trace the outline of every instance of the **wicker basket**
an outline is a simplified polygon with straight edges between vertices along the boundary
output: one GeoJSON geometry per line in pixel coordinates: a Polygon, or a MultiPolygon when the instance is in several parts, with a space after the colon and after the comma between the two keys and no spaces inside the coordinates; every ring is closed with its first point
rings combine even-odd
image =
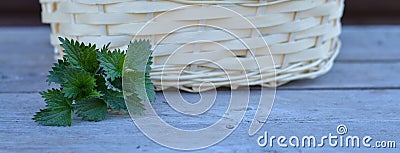
{"type": "MultiPolygon", "coordinates": [[[[117,0],[40,0],[42,7],[42,19],[44,23],[50,23],[52,29],[51,42],[58,54],[62,56],[57,37],[66,37],[101,45],[111,42],[111,48],[126,48],[127,44],[135,37],[140,38],[150,38],[153,42],[160,42],[169,31],[165,27],[181,26],[185,24],[200,24],[229,25],[227,30],[236,32],[241,39],[251,42],[262,37],[267,42],[274,61],[274,67],[256,69],[252,64],[244,65],[244,69],[240,70],[229,64],[234,58],[244,61],[252,58],[249,54],[249,49],[233,45],[229,45],[233,38],[220,34],[220,30],[202,26],[194,27],[179,31],[175,31],[176,36],[162,42],[160,47],[154,51],[154,63],[151,77],[156,87],[161,90],[161,75],[163,75],[163,89],[175,86],[174,80],[181,79],[177,88],[189,91],[205,90],[221,86],[231,86],[231,88],[248,85],[277,86],[293,80],[307,78],[314,78],[327,72],[332,66],[340,47],[338,36],[341,31],[340,19],[342,15],[345,0],[289,0],[231,1],[197,1],[179,0],[161,1],[157,0],[151,1],[117,0]],[[247,18],[261,32],[261,36],[254,34],[254,28],[241,24],[236,16],[227,15],[215,6],[222,6],[234,11],[247,18]],[[222,61],[225,72],[207,62],[194,63],[190,64],[186,61],[208,56],[217,61],[222,61]],[[195,42],[182,48],[183,52],[179,52],[173,60],[168,63],[164,62],[177,46],[193,42],[194,38],[213,41],[211,42],[195,42]],[[167,11],[169,15],[158,20],[157,24],[152,24],[150,30],[141,31],[140,35],[136,34],[146,22],[167,11]],[[215,49],[215,43],[225,45],[233,54],[226,54],[226,50],[215,49]],[[177,8],[191,4],[201,4],[188,9],[189,13],[177,8]],[[199,88],[202,82],[211,82],[215,84],[204,88],[199,88]],[[184,64],[189,64],[185,71],[179,71],[184,64]],[[276,74],[276,79],[261,76],[272,76],[276,74]],[[203,14],[201,16],[192,15],[197,13],[203,14]],[[230,79],[225,76],[228,72],[230,79]]],[[[255,58],[260,59],[267,55],[257,52],[259,50],[269,50],[260,44],[253,46],[255,58]]]]}

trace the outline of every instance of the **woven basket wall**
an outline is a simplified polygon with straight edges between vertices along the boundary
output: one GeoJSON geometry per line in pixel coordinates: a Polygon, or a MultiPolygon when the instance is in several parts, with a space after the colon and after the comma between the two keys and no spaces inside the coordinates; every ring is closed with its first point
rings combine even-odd
{"type": "MultiPolygon", "coordinates": [[[[246,85],[278,86],[293,80],[308,78],[314,78],[325,73],[332,67],[334,59],[338,53],[340,46],[338,36],[341,31],[340,19],[342,15],[345,0],[283,0],[235,1],[231,3],[227,1],[188,1],[184,0],[164,1],[104,0],[40,0],[42,7],[42,19],[44,23],[50,23],[52,28],[51,43],[55,46],[56,54],[63,56],[57,37],[66,37],[89,43],[95,43],[99,46],[111,42],[111,48],[126,48],[128,44],[146,22],[163,13],[168,11],[168,15],[159,20],[155,19],[158,24],[150,24],[150,30],[143,31],[135,38],[150,38],[153,43],[159,42],[169,31],[164,27],[175,26],[183,26],[189,24],[197,24],[228,25],[228,30],[237,34],[240,39],[258,44],[254,41],[262,37],[267,43],[276,66],[267,68],[261,67],[261,71],[252,64],[244,64],[244,69],[241,70],[230,64],[232,59],[243,61],[254,59],[249,55],[249,48],[232,45],[233,38],[221,33],[220,29],[201,26],[189,27],[183,30],[175,31],[175,35],[165,40],[153,53],[154,61],[151,77],[157,89],[161,89],[160,79],[163,74],[163,89],[176,86],[175,81],[180,78],[178,88],[189,91],[205,90],[221,86],[230,86],[234,88],[246,85]],[[254,28],[240,22],[239,17],[225,14],[214,7],[218,5],[230,9],[247,18],[261,32],[262,36],[256,35],[254,28]],[[221,62],[225,72],[218,67],[207,62],[202,62],[188,65],[184,71],[179,71],[181,67],[191,60],[203,57],[208,57],[221,62]],[[174,60],[165,63],[169,55],[183,44],[182,51],[174,55],[174,60]],[[182,9],[174,9],[191,4],[201,4],[185,10],[190,12],[182,12],[182,9]],[[217,49],[215,42],[224,46],[232,52],[228,54],[226,50],[217,49]],[[211,86],[203,85],[201,89],[199,87],[203,81],[215,83],[211,86]],[[271,77],[260,77],[260,73],[264,76],[273,76],[276,71],[276,80],[271,77]],[[191,42],[195,40],[209,40],[213,42],[191,42]],[[226,78],[226,74],[230,75],[230,79],[226,78]],[[195,13],[203,15],[196,17],[195,13]]],[[[254,55],[263,66],[263,58],[270,56],[258,51],[269,49],[262,45],[253,45],[254,55]]]]}

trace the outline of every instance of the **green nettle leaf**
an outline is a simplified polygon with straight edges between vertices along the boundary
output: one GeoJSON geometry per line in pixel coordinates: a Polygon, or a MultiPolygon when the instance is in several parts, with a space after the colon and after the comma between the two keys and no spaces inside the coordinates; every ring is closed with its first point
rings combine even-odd
{"type": "Polygon", "coordinates": [[[95,89],[103,94],[105,93],[103,92],[107,89],[106,82],[105,78],[102,77],[104,76],[97,74],[93,77],[95,78],[96,85],[95,89]]]}
{"type": "Polygon", "coordinates": [[[108,112],[107,109],[107,105],[102,99],[96,98],[89,98],[85,99],[82,99],[78,101],[76,101],[75,110],[76,108],[76,114],[80,117],[82,117],[82,120],[93,121],[100,121],[105,119],[108,112]]]}
{"type": "Polygon", "coordinates": [[[34,116],[33,120],[34,120],[40,124],[50,126],[70,126],[72,122],[73,113],[74,111],[71,105],[72,105],[72,99],[69,99],[65,97],[64,96],[60,91],[60,90],[55,89],[51,89],[46,92],[42,92],[40,93],[45,100],[47,109],[41,109],[39,113],[38,111],[34,116]]]}
{"type": "Polygon", "coordinates": [[[104,95],[104,99],[107,103],[108,107],[113,110],[120,111],[126,111],[127,109],[125,102],[125,100],[122,92],[115,91],[108,89],[107,89],[104,95]]]}
{"type": "Polygon", "coordinates": [[[141,40],[137,41],[137,40],[132,43],[131,42],[128,46],[127,52],[131,55],[134,55],[128,57],[125,62],[127,64],[129,64],[128,67],[138,72],[142,72],[143,75],[146,70],[146,66],[149,60],[149,58],[152,52],[151,51],[151,45],[149,41],[150,40],[141,40]]]}
{"type": "Polygon", "coordinates": [[[118,49],[119,50],[114,50],[113,52],[109,51],[104,51],[98,52],[98,56],[99,56],[98,60],[100,63],[100,67],[102,67],[105,72],[106,76],[106,79],[111,79],[111,81],[113,81],[118,77],[122,77],[122,73],[123,65],[125,57],[125,53],[122,51],[118,49]]]}
{"type": "Polygon", "coordinates": [[[97,87],[95,88],[102,93],[104,101],[105,101],[110,109],[118,111],[126,111],[127,108],[126,107],[125,101],[122,92],[115,91],[111,89],[108,89],[107,85],[106,87],[106,80],[100,75],[95,75],[97,87]]]}
{"type": "Polygon", "coordinates": [[[92,74],[96,74],[99,69],[99,64],[97,60],[97,54],[95,53],[99,50],[97,50],[95,45],[85,45],[84,43],[80,43],[76,41],[60,38],[59,39],[62,44],[60,45],[64,48],[64,52],[66,53],[65,57],[68,62],[72,65],[76,67],[81,68],[86,71],[92,74]]]}
{"type": "Polygon", "coordinates": [[[57,84],[61,84],[65,81],[64,76],[65,72],[64,71],[69,65],[69,63],[65,62],[65,57],[64,60],[58,60],[58,63],[55,63],[51,71],[49,71],[48,79],[46,80],[49,84],[53,82],[57,84]]]}
{"type": "Polygon", "coordinates": [[[141,40],[139,41],[135,41],[128,46],[127,54],[131,56],[126,56],[125,63],[126,67],[124,73],[123,79],[124,83],[124,91],[125,97],[130,113],[138,114],[142,114],[144,107],[141,102],[146,99],[150,100],[154,100],[155,96],[150,90],[154,90],[151,81],[146,81],[146,78],[149,79],[149,74],[151,62],[151,57],[150,59],[151,51],[151,46],[149,41],[141,40]]]}
{"type": "Polygon", "coordinates": [[[119,77],[114,80],[113,81],[109,80],[110,84],[109,83],[109,88],[115,88],[121,91],[122,91],[122,77],[119,77]]]}
{"type": "Polygon", "coordinates": [[[144,113],[145,108],[143,104],[141,103],[142,99],[141,99],[134,93],[124,91],[124,95],[126,100],[126,104],[129,111],[129,113],[137,115],[143,115],[144,113]]]}
{"type": "Polygon", "coordinates": [[[150,102],[154,102],[156,98],[156,94],[154,90],[154,86],[152,82],[151,83],[150,74],[151,68],[151,64],[153,64],[152,59],[154,59],[150,56],[148,59],[147,66],[146,64],[145,79],[145,86],[147,95],[150,102]]]}
{"type": "Polygon", "coordinates": [[[100,93],[93,89],[96,85],[96,79],[92,75],[87,72],[74,69],[66,69],[65,72],[64,76],[65,82],[61,85],[62,89],[61,92],[64,93],[65,97],[69,98],[80,99],[86,97],[99,97],[100,93]]]}
{"type": "Polygon", "coordinates": [[[108,48],[110,44],[104,46],[100,50],[94,45],[86,45],[73,40],[59,38],[65,53],[63,60],[58,60],[49,72],[47,83],[55,83],[60,85],[60,89],[53,89],[40,93],[45,100],[46,104],[46,108],[36,113],[32,119],[42,125],[55,126],[71,126],[73,114],[76,110],[76,114],[84,120],[93,121],[99,121],[105,119],[108,109],[119,111],[126,111],[128,107],[130,112],[136,114],[143,114],[144,106],[141,102],[147,98],[151,101],[155,101],[155,94],[153,85],[150,79],[150,73],[152,60],[149,41],[142,40],[133,42],[129,45],[128,50],[133,56],[129,58],[125,59],[125,51],[117,50],[110,52],[108,48]],[[130,87],[122,89],[122,79],[127,83],[124,86],[130,87]],[[132,103],[125,104],[125,99],[129,99],[132,103]],[[128,68],[123,72],[124,65],[128,68]]]}
{"type": "Polygon", "coordinates": [[[128,53],[133,56],[129,56],[126,58],[125,65],[127,66],[125,74],[125,77],[128,78],[128,82],[130,83],[130,88],[134,89],[134,92],[140,99],[144,100],[147,98],[146,85],[145,87],[146,70],[149,69],[147,66],[149,62],[149,58],[151,54],[151,46],[149,41],[147,40],[138,40],[140,41],[135,41],[128,46],[127,53],[128,53]]]}

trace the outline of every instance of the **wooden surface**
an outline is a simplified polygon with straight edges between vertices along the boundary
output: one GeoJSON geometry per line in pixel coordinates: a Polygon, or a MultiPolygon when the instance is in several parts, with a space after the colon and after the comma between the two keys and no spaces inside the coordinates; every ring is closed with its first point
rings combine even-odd
{"type": "MultiPolygon", "coordinates": [[[[250,108],[239,127],[227,138],[216,145],[197,152],[399,152],[400,132],[400,100],[400,52],[398,47],[400,40],[400,26],[383,26],[379,27],[344,27],[342,36],[343,48],[333,68],[328,74],[313,80],[306,80],[296,81],[281,87],[277,90],[276,100],[269,118],[267,122],[255,136],[249,137],[247,132],[256,107],[255,103],[251,104],[250,108]],[[397,149],[343,148],[339,147],[335,148],[327,146],[320,148],[281,148],[277,146],[262,148],[257,145],[256,139],[266,131],[274,135],[295,136],[313,135],[320,136],[336,132],[336,127],[340,124],[345,124],[349,130],[348,134],[362,136],[368,135],[377,140],[397,140],[397,149]]],[[[126,115],[109,115],[105,121],[99,122],[83,122],[75,119],[72,127],[50,127],[40,126],[31,120],[34,113],[45,106],[38,92],[48,88],[45,82],[47,72],[50,68],[52,63],[52,49],[48,42],[49,27],[41,27],[9,28],[0,28],[0,152],[178,152],[161,146],[144,136],[134,125],[131,119],[126,115]]],[[[173,111],[164,101],[162,93],[157,93],[157,99],[154,106],[158,113],[170,124],[194,129],[212,124],[218,119],[219,114],[206,114],[200,118],[188,118],[173,111]]],[[[223,109],[229,97],[230,92],[226,90],[219,90],[219,94],[215,105],[216,109],[223,109]]],[[[253,102],[258,100],[260,91],[254,88],[251,93],[253,102]]],[[[199,96],[195,94],[183,93],[187,99],[197,100],[199,96]]]]}

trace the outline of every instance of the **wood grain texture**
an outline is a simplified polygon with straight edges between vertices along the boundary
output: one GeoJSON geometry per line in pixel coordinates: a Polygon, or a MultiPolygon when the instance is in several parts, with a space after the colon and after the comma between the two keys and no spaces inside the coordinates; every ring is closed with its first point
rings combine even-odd
{"type": "MultiPolygon", "coordinates": [[[[247,131],[255,109],[250,109],[246,114],[240,126],[227,138],[215,146],[199,151],[203,152],[292,152],[327,151],[331,152],[344,151],[354,151],[358,152],[373,151],[394,152],[396,149],[369,149],[363,148],[357,149],[335,148],[328,147],[315,149],[303,148],[288,148],[270,147],[262,148],[257,146],[256,139],[266,131],[273,135],[296,136],[312,135],[319,136],[335,133],[336,126],[343,123],[349,128],[348,134],[362,136],[369,135],[377,140],[399,140],[400,131],[396,129],[400,126],[400,120],[397,113],[399,105],[394,96],[400,94],[400,90],[375,90],[353,91],[331,91],[278,91],[276,101],[268,121],[261,130],[253,137],[248,136],[247,131]]],[[[44,103],[38,94],[1,94],[2,104],[0,108],[1,119],[0,133],[0,146],[1,150],[8,152],[38,152],[42,151],[55,152],[136,152],[170,152],[175,151],[161,146],[146,138],[134,125],[128,115],[111,115],[103,122],[83,122],[75,119],[72,127],[51,127],[39,126],[30,119],[36,110],[43,108],[44,103]],[[15,105],[16,101],[20,105],[15,105]]],[[[195,129],[212,124],[220,115],[209,113],[199,117],[188,117],[175,112],[165,103],[160,91],[153,106],[163,119],[172,125],[179,125],[195,129]]],[[[218,97],[214,107],[220,112],[225,111],[225,104],[229,91],[223,91],[218,97]]],[[[257,101],[259,97],[259,90],[251,92],[251,102],[257,101]]],[[[198,99],[198,95],[185,93],[185,97],[189,99],[198,99]]],[[[253,102],[249,108],[256,107],[253,102]]]]}
{"type": "MultiPolygon", "coordinates": [[[[398,148],[400,139],[400,132],[398,128],[400,124],[398,99],[400,94],[400,83],[398,75],[400,71],[400,53],[396,47],[400,39],[400,26],[385,27],[344,27],[342,37],[344,46],[331,72],[313,80],[302,80],[293,82],[278,89],[275,102],[268,121],[256,135],[251,137],[247,134],[256,106],[260,91],[256,89],[251,91],[250,108],[238,128],[226,139],[214,146],[196,152],[386,152],[398,152],[398,149],[336,148],[328,147],[312,149],[306,148],[287,148],[271,147],[262,148],[257,145],[256,139],[266,130],[272,135],[297,136],[312,135],[319,136],[335,133],[337,125],[344,124],[349,128],[348,134],[362,136],[369,135],[375,140],[396,140],[398,148]]],[[[104,122],[86,122],[74,119],[72,127],[50,127],[40,126],[31,119],[34,113],[44,106],[44,102],[37,92],[48,88],[45,79],[53,61],[52,47],[48,43],[49,28],[40,27],[36,28],[24,27],[26,28],[0,28],[0,152],[170,152],[179,152],[161,146],[144,136],[134,125],[131,119],[126,115],[116,115],[110,114],[104,122]]],[[[220,88],[213,110],[200,117],[190,117],[182,115],[172,110],[164,100],[162,93],[158,92],[156,101],[153,106],[163,119],[172,125],[193,129],[205,127],[215,122],[226,107],[230,92],[220,88]]],[[[194,102],[200,97],[196,94],[183,93],[185,99],[194,102]]]]}
{"type": "Polygon", "coordinates": [[[45,81],[52,64],[54,62],[53,51],[49,43],[49,28],[42,27],[40,28],[32,28],[26,27],[24,28],[0,28],[0,92],[37,92],[47,88],[47,84],[45,81]]]}
{"type": "Polygon", "coordinates": [[[399,74],[400,72],[400,62],[376,63],[368,63],[370,62],[362,63],[346,63],[336,62],[332,70],[325,75],[311,80],[311,79],[306,80],[294,81],[288,84],[278,88],[279,89],[347,89],[384,88],[400,88],[399,74]]]}
{"type": "Polygon", "coordinates": [[[400,61],[400,50],[398,46],[400,39],[400,26],[346,26],[343,28],[343,32],[340,37],[343,42],[342,50],[338,57],[337,62],[345,61],[376,61],[385,62],[396,61],[400,61]]]}
{"type": "MultiPolygon", "coordinates": [[[[385,87],[392,88],[400,88],[400,82],[397,78],[400,70],[400,52],[397,47],[400,40],[400,26],[374,26],[368,27],[346,26],[343,30],[342,38],[343,46],[336,62],[332,70],[325,75],[313,80],[299,80],[283,86],[279,89],[307,89],[334,88],[338,89],[343,88],[381,88],[385,87]]],[[[49,28],[43,27],[37,27],[35,28],[0,28],[0,36],[5,36],[0,38],[0,92],[37,92],[47,88],[47,84],[45,82],[47,74],[53,62],[53,54],[51,45],[49,43],[49,28]]]]}

